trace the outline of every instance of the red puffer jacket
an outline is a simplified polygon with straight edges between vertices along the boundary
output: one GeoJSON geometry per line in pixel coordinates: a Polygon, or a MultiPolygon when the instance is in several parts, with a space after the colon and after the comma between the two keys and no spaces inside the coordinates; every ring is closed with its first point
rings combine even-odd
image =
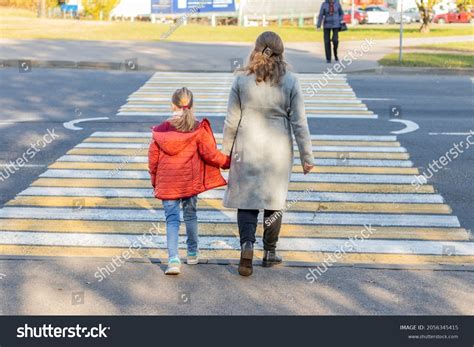
{"type": "Polygon", "coordinates": [[[154,191],[155,197],[164,200],[173,200],[190,197],[214,188],[226,185],[226,181],[222,176],[219,168],[229,169],[230,165],[230,157],[223,154],[216,148],[216,143],[209,120],[205,119],[191,132],[179,132],[167,121],[153,128],[153,138],[149,148],[149,170],[154,191]]]}

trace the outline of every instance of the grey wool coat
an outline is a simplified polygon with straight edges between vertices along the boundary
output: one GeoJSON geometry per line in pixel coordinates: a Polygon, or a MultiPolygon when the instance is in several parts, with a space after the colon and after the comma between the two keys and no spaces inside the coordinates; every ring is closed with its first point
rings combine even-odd
{"type": "Polygon", "coordinates": [[[293,73],[287,72],[279,85],[272,85],[268,82],[256,83],[255,76],[240,72],[236,76],[232,86],[229,98],[227,116],[225,120],[222,151],[230,155],[235,138],[235,144],[233,148],[227,188],[224,197],[224,206],[230,208],[280,210],[285,208],[290,178],[294,159],[293,146],[293,134],[300,153],[301,164],[314,164],[311,139],[305,112],[303,97],[298,79],[293,73]]]}

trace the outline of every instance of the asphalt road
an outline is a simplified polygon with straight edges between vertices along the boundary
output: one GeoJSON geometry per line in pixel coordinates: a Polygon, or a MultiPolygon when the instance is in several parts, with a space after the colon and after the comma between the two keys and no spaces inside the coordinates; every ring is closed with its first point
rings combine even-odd
{"type": "MultiPolygon", "coordinates": [[[[334,268],[325,274],[322,283],[310,284],[305,278],[306,268],[257,269],[254,277],[247,279],[238,278],[234,265],[218,266],[209,265],[185,269],[186,274],[178,279],[165,279],[159,265],[129,263],[103,283],[88,284],[98,264],[90,261],[68,259],[40,261],[0,260],[0,270],[7,276],[0,280],[0,314],[24,313],[179,314],[193,313],[230,314],[354,314],[474,314],[473,289],[474,277],[472,272],[334,268]],[[85,303],[80,305],[71,305],[72,292],[85,292],[85,303]],[[191,304],[176,305],[180,293],[191,293],[191,304]]],[[[0,165],[17,158],[49,129],[54,129],[60,137],[31,160],[29,164],[0,185],[0,206],[31,184],[50,164],[93,132],[103,130],[142,131],[161,120],[116,118],[115,113],[129,95],[149,79],[152,73],[36,69],[29,73],[21,73],[16,69],[0,69],[0,103],[2,107],[0,118],[0,165]],[[82,132],[64,129],[62,123],[71,119],[110,117],[106,121],[84,123],[82,132]]],[[[414,120],[420,127],[416,132],[398,136],[402,146],[407,148],[415,165],[423,169],[450,149],[454,142],[464,140],[466,136],[429,135],[434,132],[469,132],[474,126],[472,97],[473,87],[471,79],[463,76],[365,75],[349,75],[349,83],[372,111],[380,115],[379,120],[344,120],[310,119],[312,134],[342,134],[387,135],[392,131],[404,128],[402,124],[389,122],[389,107],[395,105],[402,108],[402,119],[414,120]]],[[[469,150],[433,177],[432,181],[466,229],[474,229],[473,205],[474,189],[471,184],[474,180],[473,165],[474,151],[469,150]]],[[[223,119],[211,119],[216,132],[222,129],[223,119]]]]}

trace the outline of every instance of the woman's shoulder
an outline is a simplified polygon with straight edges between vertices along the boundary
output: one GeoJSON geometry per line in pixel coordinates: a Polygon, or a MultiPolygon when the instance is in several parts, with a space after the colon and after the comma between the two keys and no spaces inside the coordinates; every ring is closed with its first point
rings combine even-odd
{"type": "Polygon", "coordinates": [[[283,77],[282,81],[284,85],[287,85],[292,86],[298,82],[299,81],[298,76],[294,73],[290,71],[287,71],[283,77]]]}

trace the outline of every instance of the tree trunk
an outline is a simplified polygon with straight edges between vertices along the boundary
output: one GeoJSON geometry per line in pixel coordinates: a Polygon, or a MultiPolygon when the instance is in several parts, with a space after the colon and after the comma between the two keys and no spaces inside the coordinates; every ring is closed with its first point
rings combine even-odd
{"type": "Polygon", "coordinates": [[[430,32],[430,28],[431,16],[428,10],[427,9],[423,9],[425,10],[421,13],[422,17],[421,20],[422,24],[419,30],[422,33],[428,33],[430,32]]]}

